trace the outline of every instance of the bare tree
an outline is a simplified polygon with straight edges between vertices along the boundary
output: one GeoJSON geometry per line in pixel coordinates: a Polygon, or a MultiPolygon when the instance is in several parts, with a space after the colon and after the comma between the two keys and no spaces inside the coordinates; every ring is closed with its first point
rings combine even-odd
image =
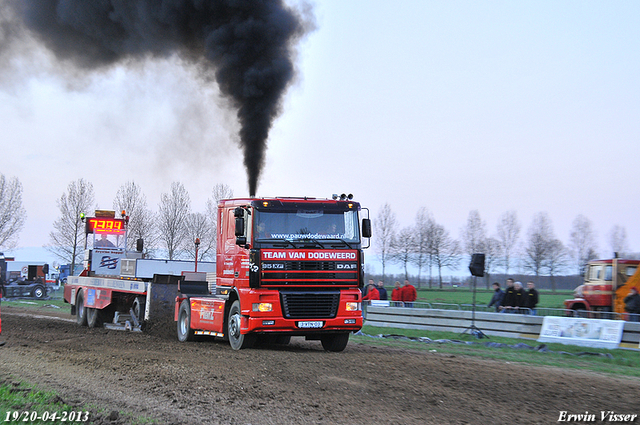
{"type": "Polygon", "coordinates": [[[182,184],[178,182],[172,182],[170,193],[163,193],[161,196],[161,201],[159,205],[159,217],[158,221],[159,231],[159,238],[167,252],[170,260],[172,260],[178,256],[180,249],[184,246],[185,240],[188,236],[187,227],[187,219],[190,213],[190,198],[188,193],[182,184]]]}
{"type": "Polygon", "coordinates": [[[586,217],[582,215],[578,215],[574,220],[572,224],[572,228],[570,234],[570,251],[577,269],[578,274],[582,276],[584,274],[585,268],[589,260],[596,258],[597,245],[594,231],[590,220],[586,217]]]}
{"type": "Polygon", "coordinates": [[[466,225],[461,230],[461,237],[464,247],[465,252],[470,258],[475,253],[481,253],[485,250],[486,236],[486,223],[481,218],[478,210],[473,210],[469,213],[466,225]]]}
{"type": "Polygon", "coordinates": [[[207,200],[206,208],[209,224],[214,232],[210,233],[212,237],[211,244],[214,250],[217,245],[218,225],[218,204],[220,200],[234,197],[233,196],[233,190],[226,184],[219,183],[214,185],[212,191],[212,197],[207,200]]]}
{"type": "Polygon", "coordinates": [[[626,229],[623,227],[618,225],[614,225],[611,230],[609,234],[609,241],[612,254],[613,253],[617,253],[621,255],[629,251],[627,240],[627,236],[626,229]]]}
{"type": "Polygon", "coordinates": [[[414,256],[415,246],[414,236],[415,232],[414,228],[410,227],[405,227],[400,231],[391,247],[391,257],[393,261],[399,264],[403,267],[405,274],[405,279],[409,280],[408,265],[411,263],[414,256]]]}
{"type": "Polygon", "coordinates": [[[434,228],[433,241],[433,255],[434,263],[438,270],[439,282],[439,287],[441,290],[443,286],[442,275],[442,269],[445,268],[454,269],[458,266],[460,259],[460,247],[458,241],[450,237],[449,233],[441,224],[436,224],[434,228]]]}
{"type": "Polygon", "coordinates": [[[71,263],[71,273],[75,272],[75,267],[79,262],[79,257],[83,250],[85,239],[85,224],[80,215],[91,213],[92,206],[94,203],[94,194],[93,185],[82,178],[69,184],[67,190],[57,201],[57,205],[60,211],[60,217],[53,223],[54,231],[50,232],[50,243],[45,247],[65,263],[71,263]]]}
{"type": "Polygon", "coordinates": [[[542,274],[545,263],[548,259],[550,244],[555,238],[553,234],[552,223],[546,212],[540,212],[535,215],[531,225],[528,230],[528,241],[524,251],[524,255],[523,264],[525,269],[531,271],[538,277],[542,274]]]}
{"type": "Polygon", "coordinates": [[[22,196],[23,188],[21,182],[16,178],[7,180],[3,174],[0,174],[0,248],[7,249],[11,249],[17,247],[17,238],[24,225],[26,218],[26,212],[22,203],[22,196]]]}
{"type": "Polygon", "coordinates": [[[195,259],[195,242],[196,238],[200,240],[200,244],[198,250],[198,261],[210,259],[215,259],[216,237],[216,231],[207,215],[200,213],[192,213],[188,215],[186,223],[187,235],[184,241],[183,251],[187,253],[188,258],[195,259]]]}
{"type": "MultiPolygon", "coordinates": [[[[481,218],[478,210],[473,210],[469,213],[466,225],[461,229],[460,233],[465,253],[469,256],[469,261],[474,253],[485,253],[485,272],[486,270],[486,245],[487,241],[486,232],[486,223],[481,218]]],[[[489,288],[489,277],[485,275],[486,286],[489,288]]]]}
{"type": "Polygon", "coordinates": [[[418,269],[418,287],[421,287],[421,273],[423,268],[427,267],[429,271],[429,286],[431,289],[431,277],[433,253],[432,247],[433,239],[433,234],[435,222],[432,215],[425,207],[421,207],[418,211],[416,217],[414,241],[415,245],[414,250],[415,255],[413,257],[412,262],[418,269]]]}
{"type": "Polygon", "coordinates": [[[500,258],[500,242],[496,238],[490,237],[485,240],[484,252],[485,256],[485,279],[486,289],[490,288],[491,275],[499,262],[500,258]]]}
{"type": "Polygon", "coordinates": [[[562,242],[556,238],[550,241],[544,266],[550,278],[552,290],[554,293],[556,290],[555,279],[553,278],[565,269],[568,263],[568,253],[562,242]]]}
{"type": "Polygon", "coordinates": [[[499,246],[502,263],[505,269],[505,274],[509,274],[513,256],[514,256],[521,228],[518,220],[516,211],[506,211],[500,218],[497,225],[497,239],[499,246]]]}
{"type": "Polygon", "coordinates": [[[395,240],[396,228],[396,217],[388,203],[385,203],[380,212],[379,217],[373,220],[376,236],[376,249],[382,265],[383,282],[385,278],[385,272],[387,263],[391,260],[392,251],[392,247],[395,240]]]}
{"type": "Polygon", "coordinates": [[[113,202],[113,208],[117,211],[124,210],[129,217],[127,249],[135,251],[138,239],[144,239],[144,253],[148,255],[152,252],[157,241],[154,214],[147,206],[146,196],[141,191],[140,187],[132,181],[128,181],[119,188],[113,202]]]}

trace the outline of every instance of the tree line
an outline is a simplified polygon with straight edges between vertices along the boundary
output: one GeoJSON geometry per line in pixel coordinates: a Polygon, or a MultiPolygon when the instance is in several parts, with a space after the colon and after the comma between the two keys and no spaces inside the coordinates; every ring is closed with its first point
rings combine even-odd
{"type": "MultiPolygon", "coordinates": [[[[195,239],[199,238],[200,244],[197,251],[198,261],[215,260],[215,251],[217,240],[217,205],[219,200],[234,196],[231,188],[223,183],[214,185],[204,212],[192,212],[190,196],[183,184],[179,182],[173,182],[168,192],[162,193],[156,212],[150,208],[140,186],[133,181],[128,181],[119,188],[113,201],[113,210],[118,211],[124,210],[129,218],[128,227],[127,250],[135,250],[138,238],[144,241],[143,252],[147,258],[153,258],[161,249],[169,260],[196,258],[195,239]]],[[[75,266],[83,253],[84,239],[84,222],[81,218],[81,213],[91,214],[95,203],[93,185],[82,178],[68,184],[67,189],[56,202],[61,214],[53,225],[53,229],[50,234],[50,242],[45,247],[63,261],[75,266]]]]}
{"type": "MultiPolygon", "coordinates": [[[[494,231],[489,235],[486,221],[482,219],[478,210],[470,210],[466,223],[460,228],[459,239],[454,238],[444,226],[436,221],[432,213],[425,207],[420,208],[412,225],[399,228],[396,217],[389,204],[385,202],[378,216],[373,219],[375,234],[374,248],[381,262],[383,279],[389,264],[396,264],[403,267],[405,278],[409,277],[408,266],[416,266],[419,282],[423,273],[427,273],[430,289],[433,282],[433,273],[437,273],[437,284],[442,289],[443,282],[442,275],[443,269],[456,270],[475,253],[485,253],[485,281],[488,289],[491,275],[500,272],[507,275],[516,270],[537,277],[549,275],[552,289],[556,290],[554,278],[565,273],[583,275],[587,262],[598,257],[598,247],[592,221],[583,215],[578,215],[573,221],[567,245],[555,236],[551,219],[546,212],[535,213],[525,235],[521,234],[522,226],[515,210],[504,212],[499,218],[494,231]]],[[[625,227],[616,225],[610,230],[608,240],[611,251],[622,255],[629,254],[625,227]]]]}

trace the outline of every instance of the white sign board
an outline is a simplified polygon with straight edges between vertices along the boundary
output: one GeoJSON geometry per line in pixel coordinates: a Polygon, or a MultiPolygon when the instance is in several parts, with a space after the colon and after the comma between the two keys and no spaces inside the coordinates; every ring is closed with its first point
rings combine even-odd
{"type": "Polygon", "coordinates": [[[611,320],[565,317],[559,317],[545,316],[544,319],[538,342],[552,342],[597,348],[606,348],[613,349],[618,347],[621,341],[625,321],[618,320],[611,320]]]}

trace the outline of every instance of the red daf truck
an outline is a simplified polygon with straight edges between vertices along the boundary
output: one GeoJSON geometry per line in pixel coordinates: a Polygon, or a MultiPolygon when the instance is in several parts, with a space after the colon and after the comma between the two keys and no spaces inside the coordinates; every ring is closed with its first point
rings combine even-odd
{"type": "Polygon", "coordinates": [[[629,294],[631,286],[640,289],[639,260],[612,258],[614,259],[594,260],[589,262],[586,269],[583,284],[576,288],[574,299],[565,300],[565,307],[570,310],[592,312],[591,311],[625,313],[623,300],[629,294]]]}
{"type": "Polygon", "coordinates": [[[252,345],[259,338],[287,344],[292,336],[302,336],[311,340],[320,340],[326,351],[342,351],[347,345],[350,333],[361,329],[363,322],[361,309],[364,265],[363,247],[362,238],[371,238],[371,224],[369,218],[360,218],[361,206],[350,196],[334,195],[333,199],[293,198],[254,198],[221,200],[218,207],[218,231],[215,282],[180,282],[175,307],[178,337],[179,341],[189,341],[200,335],[218,336],[228,340],[235,351],[252,345]]]}

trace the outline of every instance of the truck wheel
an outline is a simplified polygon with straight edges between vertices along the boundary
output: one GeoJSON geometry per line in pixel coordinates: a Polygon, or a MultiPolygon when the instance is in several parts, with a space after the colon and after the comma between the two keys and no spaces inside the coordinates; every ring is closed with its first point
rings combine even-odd
{"type": "Polygon", "coordinates": [[[232,349],[238,350],[252,347],[256,338],[256,334],[241,334],[241,314],[240,303],[237,299],[233,303],[229,311],[227,326],[227,335],[232,349]]]}
{"type": "Polygon", "coordinates": [[[80,290],[77,295],[76,302],[76,317],[78,325],[83,326],[87,326],[87,322],[86,309],[84,305],[84,299],[83,292],[84,291],[80,290]]]}
{"type": "Polygon", "coordinates": [[[132,307],[134,314],[138,320],[139,323],[142,323],[144,319],[145,311],[145,307],[146,299],[143,297],[136,297],[133,303],[132,307]]]}
{"type": "Polygon", "coordinates": [[[88,328],[103,327],[103,319],[102,310],[94,308],[85,307],[88,328]]]}
{"type": "Polygon", "coordinates": [[[194,331],[190,327],[190,318],[191,314],[189,301],[185,299],[181,304],[179,310],[177,325],[177,330],[178,340],[181,342],[190,341],[194,341],[194,331]]]}
{"type": "Polygon", "coordinates": [[[39,285],[35,287],[34,287],[32,291],[31,296],[35,298],[40,299],[44,298],[46,295],[46,289],[43,287],[39,285]]]}
{"type": "Polygon", "coordinates": [[[326,334],[321,336],[321,342],[323,347],[326,351],[339,352],[343,351],[346,347],[348,343],[349,337],[349,333],[338,333],[334,334],[326,334]]]}

